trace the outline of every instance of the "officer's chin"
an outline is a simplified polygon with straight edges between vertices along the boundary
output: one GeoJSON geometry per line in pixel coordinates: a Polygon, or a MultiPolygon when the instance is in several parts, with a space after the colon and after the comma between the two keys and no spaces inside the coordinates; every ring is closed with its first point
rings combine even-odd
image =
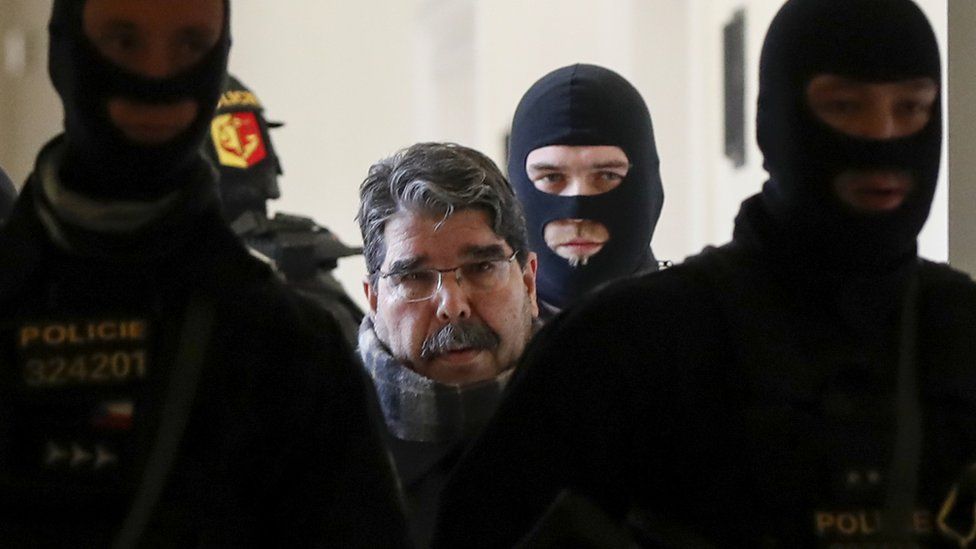
{"type": "Polygon", "coordinates": [[[603,249],[605,243],[594,243],[588,242],[586,243],[577,243],[560,245],[556,247],[555,253],[567,261],[571,267],[582,267],[587,265],[589,261],[603,249]]]}

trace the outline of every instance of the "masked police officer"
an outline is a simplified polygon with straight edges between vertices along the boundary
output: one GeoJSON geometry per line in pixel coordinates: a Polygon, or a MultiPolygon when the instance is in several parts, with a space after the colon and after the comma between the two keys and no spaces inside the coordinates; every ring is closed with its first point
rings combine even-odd
{"type": "Polygon", "coordinates": [[[278,212],[272,219],[267,216],[267,200],[280,198],[278,176],[282,174],[282,167],[270,137],[269,128],[279,127],[281,123],[269,123],[264,115],[264,107],[256,95],[233,76],[228,76],[204,149],[220,173],[219,184],[222,210],[232,229],[249,247],[271,260],[288,285],[314,301],[334,316],[351,346],[355,346],[358,328],[364,314],[347,294],[332,272],[337,266],[338,259],[359,254],[362,249],[346,246],[329,230],[308,217],[278,212]]]}
{"type": "Polygon", "coordinates": [[[610,287],[554,321],[529,349],[494,420],[458,468],[442,499],[439,546],[504,546],[519,540],[562,488],[571,488],[620,520],[627,514],[665,546],[858,547],[970,546],[973,542],[976,478],[970,466],[976,457],[976,286],[966,275],[918,258],[915,239],[928,215],[938,176],[941,139],[940,59],[935,36],[926,18],[912,0],[788,0],[772,22],[762,51],[757,133],[770,176],[761,193],[743,202],[731,244],[707,251],[675,268],[610,287]]]}
{"type": "Polygon", "coordinates": [[[230,45],[229,1],[222,0],[55,0],[50,25],[50,75],[65,108],[65,132],[44,147],[14,212],[0,234],[0,537],[4,546],[377,546],[398,544],[405,534],[389,466],[367,417],[364,382],[336,324],[316,308],[286,291],[265,264],[251,257],[220,216],[212,167],[199,152],[219,97],[230,45]]]}
{"type": "Polygon", "coordinates": [[[621,75],[596,65],[578,64],[557,69],[537,81],[524,95],[513,118],[508,171],[526,215],[530,246],[539,256],[538,293],[542,318],[549,318],[591,290],[613,280],[659,269],[649,243],[663,206],[663,192],[650,114],[638,91],[621,75]]]}

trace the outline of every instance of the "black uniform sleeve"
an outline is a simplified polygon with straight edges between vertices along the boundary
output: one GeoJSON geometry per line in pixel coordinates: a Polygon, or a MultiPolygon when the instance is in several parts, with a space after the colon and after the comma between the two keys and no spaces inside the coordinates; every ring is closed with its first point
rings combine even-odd
{"type": "Polygon", "coordinates": [[[307,416],[299,419],[301,447],[294,449],[287,480],[282,490],[288,508],[276,510],[282,522],[279,530],[286,539],[294,540],[286,546],[355,547],[405,547],[409,545],[402,505],[390,459],[369,417],[366,387],[360,368],[333,318],[311,306],[304,314],[316,319],[309,324],[316,327],[317,359],[305,364],[303,384],[310,389],[307,416]]]}
{"type": "Polygon", "coordinates": [[[511,547],[528,532],[562,489],[567,488],[597,504],[617,520],[624,516],[633,498],[634,474],[647,452],[634,442],[638,430],[656,431],[659,427],[647,423],[647,418],[657,416],[647,408],[656,406],[664,369],[645,369],[642,365],[655,362],[651,356],[656,343],[645,334],[653,334],[654,319],[631,307],[633,293],[628,288],[618,291],[607,291],[580,307],[566,312],[547,325],[530,345],[496,416],[456,469],[442,496],[434,547],[511,547]]]}
{"type": "Polygon", "coordinates": [[[666,513],[675,505],[674,473],[695,467],[694,459],[704,459],[695,443],[687,444],[689,424],[715,425],[722,411],[709,404],[723,387],[715,373],[721,371],[726,337],[711,286],[697,271],[677,267],[615,284],[593,294],[549,323],[529,346],[495,417],[455,470],[441,499],[434,547],[511,547],[528,533],[564,488],[596,505],[620,525],[631,511],[666,513]],[[683,449],[678,448],[677,440],[686,440],[683,449]]]}
{"type": "Polygon", "coordinates": [[[332,412],[337,434],[344,443],[332,462],[341,474],[334,472],[335,494],[327,523],[330,534],[326,537],[337,542],[329,546],[354,547],[409,547],[402,497],[393,471],[392,458],[383,445],[368,412],[367,391],[360,368],[350,354],[345,379],[345,387],[339,387],[344,398],[335,399],[343,405],[332,412]]]}

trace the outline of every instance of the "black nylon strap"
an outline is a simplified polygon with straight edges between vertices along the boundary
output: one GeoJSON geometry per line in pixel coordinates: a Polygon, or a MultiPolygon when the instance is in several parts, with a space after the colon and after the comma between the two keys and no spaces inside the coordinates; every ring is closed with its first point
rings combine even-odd
{"type": "Polygon", "coordinates": [[[113,549],[128,549],[136,546],[143,534],[155,507],[161,495],[182,439],[195,398],[203,362],[211,335],[215,313],[213,303],[200,298],[190,298],[181,332],[176,358],[163,404],[161,420],[156,439],[143,472],[142,480],[133,499],[132,506],[113,544],[113,549]]]}
{"type": "Polygon", "coordinates": [[[919,286],[918,273],[914,272],[910,278],[905,296],[900,322],[899,352],[895,403],[896,433],[893,458],[889,471],[889,480],[885,503],[885,525],[892,535],[911,539],[909,527],[915,506],[923,434],[922,413],[918,391],[917,344],[918,302],[919,286]]]}

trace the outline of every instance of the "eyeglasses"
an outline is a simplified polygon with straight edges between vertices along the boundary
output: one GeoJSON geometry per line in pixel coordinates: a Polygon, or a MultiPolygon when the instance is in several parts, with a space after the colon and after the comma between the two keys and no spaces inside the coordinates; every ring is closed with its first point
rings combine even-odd
{"type": "Polygon", "coordinates": [[[430,299],[438,293],[442,287],[444,274],[453,272],[458,285],[463,279],[471,290],[482,292],[490,291],[504,284],[509,272],[508,268],[518,255],[519,251],[515,251],[509,258],[475,261],[451,268],[443,269],[424,269],[385,273],[380,273],[380,278],[388,279],[391,286],[398,297],[407,302],[418,302],[430,299]]]}

